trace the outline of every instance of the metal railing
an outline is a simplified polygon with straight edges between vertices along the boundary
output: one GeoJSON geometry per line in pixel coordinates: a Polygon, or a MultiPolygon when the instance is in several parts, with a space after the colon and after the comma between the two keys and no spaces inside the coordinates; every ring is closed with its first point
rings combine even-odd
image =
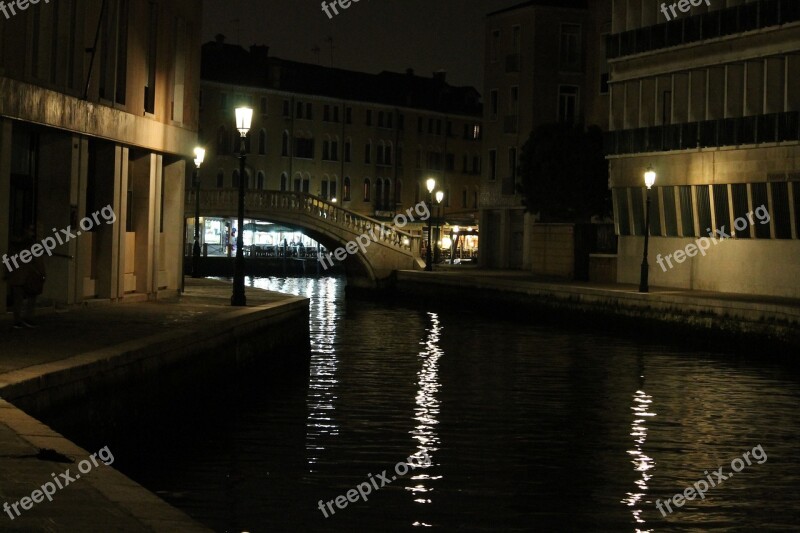
{"type": "MultiPolygon", "coordinates": [[[[259,216],[268,217],[270,213],[302,213],[317,224],[337,227],[358,234],[365,234],[376,242],[403,252],[418,255],[420,237],[326,201],[308,193],[285,191],[269,191],[247,191],[245,198],[246,217],[253,218],[259,216]]],[[[212,189],[201,190],[200,197],[201,212],[207,213],[222,209],[235,210],[238,203],[238,189],[212,189]]],[[[186,195],[186,205],[193,208],[195,200],[195,189],[190,189],[186,195]]]]}

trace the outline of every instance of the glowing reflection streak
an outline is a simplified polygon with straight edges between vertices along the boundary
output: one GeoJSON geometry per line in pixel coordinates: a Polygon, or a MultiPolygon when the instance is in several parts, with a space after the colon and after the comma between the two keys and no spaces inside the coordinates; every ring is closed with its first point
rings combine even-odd
{"type": "Polygon", "coordinates": [[[325,447],[323,443],[326,437],[339,435],[339,427],[335,420],[336,403],[338,399],[336,394],[338,365],[338,358],[334,347],[336,339],[336,297],[339,280],[333,277],[324,279],[278,278],[256,279],[255,287],[311,298],[309,327],[311,350],[311,363],[307,401],[308,411],[306,440],[307,460],[309,467],[309,472],[313,472],[325,447]]]}
{"type": "MultiPolygon", "coordinates": [[[[417,443],[418,455],[427,454],[433,464],[434,452],[439,449],[440,440],[436,431],[435,426],[439,423],[437,417],[440,411],[440,403],[436,397],[440,387],[438,372],[438,360],[445,354],[439,345],[442,328],[437,313],[428,313],[432,323],[426,339],[420,343],[425,347],[418,355],[422,360],[422,367],[418,373],[418,390],[416,397],[415,419],[419,424],[410,432],[417,443]]],[[[422,504],[431,503],[431,499],[424,495],[434,489],[423,482],[440,479],[442,476],[432,476],[424,471],[411,475],[411,479],[417,482],[414,486],[405,487],[416,497],[414,501],[422,504]]],[[[429,526],[427,524],[416,521],[415,526],[429,526]]]]}
{"type": "MultiPolygon", "coordinates": [[[[642,501],[648,488],[647,482],[653,477],[647,472],[655,467],[655,461],[644,453],[642,449],[647,437],[646,417],[657,416],[648,410],[649,406],[652,402],[652,398],[643,391],[637,390],[633,397],[633,405],[634,417],[631,434],[634,438],[634,449],[628,450],[628,454],[632,456],[631,462],[634,466],[635,471],[641,473],[641,478],[635,481],[638,491],[626,493],[626,498],[620,502],[628,505],[637,524],[644,524],[645,520],[641,517],[643,510],[641,506],[642,501]]],[[[648,533],[654,531],[651,529],[643,529],[636,527],[636,533],[648,533]]]]}

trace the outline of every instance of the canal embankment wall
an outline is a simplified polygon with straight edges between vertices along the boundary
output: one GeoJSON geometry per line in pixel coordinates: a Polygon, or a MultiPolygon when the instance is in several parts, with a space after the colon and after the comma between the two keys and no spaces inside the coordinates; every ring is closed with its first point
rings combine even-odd
{"type": "MultiPolygon", "coordinates": [[[[0,459],[4,475],[0,491],[9,502],[20,501],[49,479],[51,471],[72,468],[108,442],[110,426],[124,428],[132,415],[149,416],[138,400],[154,395],[159,389],[184,386],[188,382],[203,394],[213,397],[219,383],[235,372],[256,370],[276,376],[307,376],[310,360],[308,299],[248,288],[248,308],[230,307],[230,285],[212,280],[187,280],[187,294],[179,299],[142,303],[100,304],[36,316],[37,329],[11,330],[0,342],[0,444],[6,452],[0,459]],[[82,420],[90,435],[65,437],[61,427],[70,428],[70,418],[82,420]],[[62,466],[36,457],[45,449],[74,461],[62,466]],[[111,409],[116,415],[111,419],[101,417],[111,409]]],[[[27,530],[102,531],[205,531],[209,530],[117,470],[116,465],[100,467],[64,488],[69,493],[33,507],[5,525],[27,530]]],[[[124,451],[118,449],[118,459],[126,459],[124,451]]]]}
{"type": "Polygon", "coordinates": [[[402,298],[439,305],[454,305],[496,315],[502,314],[539,323],[556,322],[569,325],[582,325],[614,332],[674,339],[692,343],[696,348],[757,349],[767,354],[792,354],[800,347],[800,301],[784,298],[682,290],[651,287],[648,293],[640,293],[634,285],[604,285],[576,282],[542,281],[531,278],[529,274],[494,271],[463,271],[427,272],[401,271],[396,274],[396,294],[402,298]]]}

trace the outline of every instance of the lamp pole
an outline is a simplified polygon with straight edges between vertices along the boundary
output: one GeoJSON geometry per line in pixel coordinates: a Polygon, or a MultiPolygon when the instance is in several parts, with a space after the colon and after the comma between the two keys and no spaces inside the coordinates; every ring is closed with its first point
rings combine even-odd
{"type": "Polygon", "coordinates": [[[437,203],[437,224],[436,243],[436,247],[434,250],[434,261],[437,262],[441,260],[441,250],[439,246],[439,242],[441,239],[441,217],[442,203],[444,196],[444,191],[438,190],[435,195],[437,203]]]}
{"type": "Polygon", "coordinates": [[[656,179],[656,174],[650,166],[644,174],[646,189],[646,211],[645,216],[644,245],[643,258],[641,268],[639,292],[644,293],[649,292],[649,282],[648,278],[649,274],[648,255],[649,236],[650,230],[650,206],[651,200],[650,195],[650,191],[656,179]]]}
{"type": "Polygon", "coordinates": [[[200,278],[200,259],[201,255],[199,219],[200,219],[200,167],[204,159],[205,150],[199,146],[194,149],[195,157],[194,162],[196,167],[194,176],[195,196],[194,240],[192,264],[192,278],[200,278]]]}
{"type": "Polygon", "coordinates": [[[238,210],[237,250],[235,258],[233,292],[231,300],[231,306],[246,306],[246,300],[244,284],[245,269],[243,249],[245,190],[246,136],[251,126],[252,114],[252,109],[244,107],[235,109],[237,128],[240,134],[240,159],[238,210]]]}
{"type": "Polygon", "coordinates": [[[427,191],[428,191],[427,200],[429,208],[428,229],[428,245],[426,248],[426,262],[425,271],[432,271],[432,248],[433,244],[432,225],[432,217],[433,203],[432,194],[435,187],[435,179],[429,178],[426,183],[427,191]]]}

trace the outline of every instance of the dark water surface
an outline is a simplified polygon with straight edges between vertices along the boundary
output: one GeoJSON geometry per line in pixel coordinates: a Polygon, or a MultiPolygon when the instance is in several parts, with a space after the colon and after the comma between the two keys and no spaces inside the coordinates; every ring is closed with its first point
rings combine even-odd
{"type": "Polygon", "coordinates": [[[200,384],[156,398],[168,408],[143,412],[104,434],[96,428],[90,437],[97,447],[112,443],[119,469],[217,531],[602,531],[800,531],[800,415],[800,376],[782,364],[759,362],[767,353],[739,358],[614,337],[498,319],[469,310],[408,309],[394,304],[344,300],[343,279],[256,279],[255,286],[311,297],[311,376],[248,373],[220,384],[200,384]],[[326,518],[318,507],[386,470],[389,479],[397,462],[424,451],[432,465],[408,473],[371,494],[326,518]],[[731,461],[752,452],[740,472],[663,517],[654,505],[710,476],[722,466],[725,477],[731,473],[731,461]]]}

